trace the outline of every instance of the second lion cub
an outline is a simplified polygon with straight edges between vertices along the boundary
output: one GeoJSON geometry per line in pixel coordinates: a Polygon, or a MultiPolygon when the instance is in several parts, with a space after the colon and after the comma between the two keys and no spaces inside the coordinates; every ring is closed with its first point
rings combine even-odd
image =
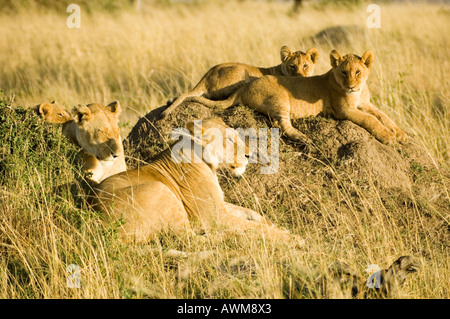
{"type": "Polygon", "coordinates": [[[226,108],[233,105],[242,104],[268,115],[278,122],[283,133],[290,139],[308,144],[309,140],[299,131],[292,126],[291,119],[314,116],[322,112],[341,120],[347,119],[364,128],[372,134],[382,143],[390,145],[398,141],[404,143],[407,139],[407,134],[397,126],[389,117],[370,102],[370,93],[366,82],[374,60],[374,55],[369,49],[361,57],[351,53],[343,56],[334,49],[330,54],[331,70],[322,75],[305,78],[299,77],[266,76],[246,84],[239,89],[226,100],[220,101],[214,101],[201,97],[192,97],[190,101],[198,102],[210,107],[218,106],[226,108]]]}
{"type": "Polygon", "coordinates": [[[319,56],[319,51],[315,48],[311,48],[305,53],[301,51],[292,52],[287,46],[283,46],[280,51],[281,61],[280,65],[268,68],[262,68],[250,65],[239,63],[225,63],[214,66],[207,72],[193,90],[187,93],[180,95],[161,115],[162,119],[166,116],[180,105],[186,98],[194,96],[204,96],[210,99],[224,99],[228,97],[247,81],[261,77],[265,75],[294,76],[300,76],[307,77],[312,75],[319,56]]]}

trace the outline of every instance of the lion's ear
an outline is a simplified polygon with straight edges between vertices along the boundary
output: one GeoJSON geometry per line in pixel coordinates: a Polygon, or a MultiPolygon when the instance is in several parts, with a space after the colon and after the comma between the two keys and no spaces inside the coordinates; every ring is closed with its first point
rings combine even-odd
{"type": "Polygon", "coordinates": [[[118,101],[114,101],[112,102],[106,106],[109,110],[117,116],[120,114],[121,110],[120,103],[118,101]]]}
{"type": "Polygon", "coordinates": [[[343,61],[343,57],[342,56],[337,50],[333,49],[330,54],[330,63],[333,68],[335,68],[343,61]]]}
{"type": "Polygon", "coordinates": [[[209,125],[204,125],[204,123],[201,119],[196,121],[190,122],[186,124],[186,127],[189,131],[192,136],[196,138],[201,138],[202,142],[202,143],[206,143],[206,144],[214,140],[216,135],[217,135],[217,131],[221,132],[219,131],[221,130],[213,126],[209,127],[207,126],[209,125]],[[200,134],[201,136],[198,135],[200,134]]]}
{"type": "Polygon", "coordinates": [[[368,50],[362,55],[361,62],[365,64],[368,69],[370,69],[373,65],[374,59],[374,55],[372,51],[368,50]]]}
{"type": "Polygon", "coordinates": [[[40,114],[43,118],[47,117],[45,116],[50,113],[52,107],[50,103],[46,102],[41,104],[40,104],[38,108],[39,116],[40,114]]]}
{"type": "Polygon", "coordinates": [[[195,133],[199,133],[203,134],[204,130],[201,119],[200,121],[192,121],[187,123],[186,126],[192,136],[195,136],[195,133]]]}
{"type": "Polygon", "coordinates": [[[194,134],[194,130],[195,124],[194,122],[188,122],[185,126],[189,131],[192,136],[194,134]]]}
{"type": "Polygon", "coordinates": [[[318,60],[319,56],[319,50],[315,48],[311,48],[306,52],[307,58],[308,56],[313,63],[314,64],[316,64],[318,60]]]}
{"type": "Polygon", "coordinates": [[[92,114],[90,108],[85,105],[76,105],[72,111],[75,122],[80,123],[85,122],[83,121],[88,121],[92,118],[92,114]]]}
{"type": "Polygon", "coordinates": [[[292,54],[290,49],[286,46],[283,46],[280,50],[281,61],[284,62],[288,59],[291,55],[292,54]]]}

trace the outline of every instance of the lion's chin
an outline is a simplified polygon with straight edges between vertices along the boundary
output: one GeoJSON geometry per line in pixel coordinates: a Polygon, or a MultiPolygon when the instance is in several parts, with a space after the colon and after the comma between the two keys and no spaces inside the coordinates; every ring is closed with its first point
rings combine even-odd
{"type": "Polygon", "coordinates": [[[111,167],[116,159],[116,158],[111,157],[109,158],[108,158],[100,160],[100,164],[101,163],[103,167],[111,167]]]}
{"type": "Polygon", "coordinates": [[[243,175],[246,169],[245,165],[240,167],[236,168],[232,170],[232,173],[233,175],[238,177],[243,175]]]}

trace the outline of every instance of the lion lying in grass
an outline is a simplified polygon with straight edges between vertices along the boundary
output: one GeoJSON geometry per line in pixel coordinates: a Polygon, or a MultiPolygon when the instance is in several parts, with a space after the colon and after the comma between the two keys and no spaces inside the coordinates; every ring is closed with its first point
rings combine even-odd
{"type": "Polygon", "coordinates": [[[282,64],[268,68],[263,68],[240,63],[226,63],[217,65],[211,68],[203,77],[193,90],[187,93],[180,95],[161,115],[162,119],[166,116],[180,105],[186,98],[194,96],[204,96],[210,99],[223,99],[228,97],[246,82],[259,78],[265,75],[290,76],[300,76],[307,77],[312,75],[319,56],[319,51],[315,48],[311,48],[305,53],[301,51],[292,52],[287,46],[283,46],[280,51],[281,60],[282,64]]]}
{"type": "MultiPolygon", "coordinates": [[[[96,187],[95,207],[115,219],[123,218],[125,222],[121,229],[122,238],[132,238],[140,242],[145,241],[159,230],[166,229],[178,229],[188,226],[190,220],[200,220],[201,227],[206,227],[214,219],[234,230],[242,230],[249,229],[260,230],[267,236],[285,241],[289,239],[288,232],[277,227],[253,210],[224,202],[222,190],[219,185],[215,171],[219,166],[224,166],[236,175],[243,175],[248,161],[248,148],[235,131],[231,137],[226,135],[227,126],[220,119],[203,121],[202,139],[206,141],[202,147],[209,162],[205,163],[203,159],[197,159],[198,163],[173,163],[170,149],[162,153],[155,162],[139,169],[126,171],[122,141],[119,134],[118,121],[120,106],[118,102],[114,102],[105,107],[99,104],[79,105],[73,109],[73,119],[63,123],[63,132],[72,142],[81,147],[85,157],[85,168],[93,174],[93,181],[96,187]],[[237,146],[246,149],[239,159],[236,151],[233,163],[220,163],[225,158],[218,151],[237,146]],[[220,129],[223,140],[215,140],[214,129],[220,129]]],[[[193,122],[186,125],[193,135],[195,129],[193,122]]],[[[56,112],[60,106],[54,103],[52,112],[56,112]]],[[[45,120],[52,121],[49,116],[45,120]]]]}
{"type": "Polygon", "coordinates": [[[219,106],[224,108],[239,104],[243,104],[253,109],[266,114],[278,122],[282,131],[289,139],[309,144],[309,139],[291,125],[291,119],[314,116],[322,112],[331,115],[340,120],[349,120],[361,126],[371,133],[382,143],[391,145],[398,141],[404,143],[407,139],[407,134],[396,126],[396,125],[389,117],[370,102],[370,93],[366,82],[373,64],[374,58],[372,51],[366,51],[362,57],[352,54],[342,56],[334,49],[330,55],[332,69],[323,75],[308,77],[288,77],[268,75],[244,85],[226,100],[220,101],[213,101],[204,97],[191,97],[189,101],[201,103],[209,107],[219,106]]]}
{"type": "Polygon", "coordinates": [[[201,127],[191,121],[186,126],[189,131],[183,138],[188,138],[188,150],[179,148],[180,144],[176,144],[162,153],[149,165],[117,174],[106,179],[96,187],[95,207],[109,217],[111,223],[122,219],[124,223],[119,230],[119,237],[126,241],[146,242],[159,232],[168,229],[176,231],[190,227],[192,223],[202,228],[207,229],[216,224],[223,225],[229,230],[237,231],[252,230],[260,232],[265,236],[285,242],[290,239],[288,232],[275,226],[255,211],[224,202],[223,193],[217,179],[216,168],[223,167],[236,175],[244,174],[248,160],[248,148],[235,131],[230,129],[221,119],[204,120],[201,127]],[[238,150],[237,146],[243,148],[245,152],[234,152],[232,163],[224,163],[227,149],[238,150]],[[196,129],[202,136],[195,136],[196,129]],[[202,155],[198,156],[199,149],[202,155]]]}

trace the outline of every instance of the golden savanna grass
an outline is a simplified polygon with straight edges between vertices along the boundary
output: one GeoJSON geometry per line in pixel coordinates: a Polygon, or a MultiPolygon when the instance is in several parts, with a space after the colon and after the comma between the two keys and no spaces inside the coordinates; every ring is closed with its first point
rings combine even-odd
{"type": "MultiPolygon", "coordinates": [[[[329,43],[315,44],[310,37],[327,27],[339,25],[358,25],[364,27],[368,14],[364,5],[350,8],[334,5],[318,7],[308,3],[299,14],[290,14],[291,3],[254,1],[214,1],[191,5],[180,4],[166,5],[146,1],[141,12],[131,9],[112,13],[101,11],[81,14],[81,29],[68,29],[66,25],[67,13],[37,8],[0,13],[0,88],[8,98],[14,97],[15,105],[31,106],[46,101],[56,100],[67,108],[80,103],[107,103],[118,99],[124,108],[120,119],[124,137],[139,117],[193,87],[210,67],[219,63],[236,61],[261,66],[272,66],[280,63],[279,50],[283,44],[294,50],[304,50],[316,45],[321,54],[315,74],[320,74],[329,70],[329,53],[334,47],[342,54],[350,53],[363,54],[366,49],[372,49],[376,60],[369,82],[374,102],[402,128],[419,140],[440,165],[447,169],[450,155],[450,63],[449,6],[427,4],[381,4],[382,28],[368,31],[369,37],[351,45],[343,44],[333,47],[329,43]]],[[[104,229],[98,218],[75,193],[82,193],[84,189],[58,183],[62,181],[76,181],[80,174],[74,159],[60,160],[61,169],[58,181],[50,182],[55,175],[49,170],[36,171],[30,163],[23,163],[24,171],[32,177],[0,182],[0,298],[113,298],[144,297],[171,298],[234,297],[322,297],[312,280],[316,272],[325,273],[328,265],[335,260],[343,260],[362,274],[369,263],[386,267],[400,255],[419,255],[426,267],[408,280],[400,298],[450,298],[450,260],[448,243],[421,236],[423,218],[418,202],[413,214],[401,219],[401,225],[391,216],[402,216],[402,206],[386,206],[374,185],[359,189],[358,198],[373,204],[361,207],[353,204],[350,192],[345,185],[329,185],[329,191],[339,193],[342,201],[350,207],[350,214],[333,215],[327,193],[314,185],[300,183],[292,189],[319,203],[315,209],[326,222],[318,225],[301,217],[295,220],[289,199],[266,203],[234,193],[225,194],[242,205],[266,212],[274,222],[279,221],[306,239],[307,245],[299,251],[276,244],[259,241],[256,235],[220,233],[203,239],[187,234],[181,238],[165,233],[160,241],[146,246],[123,245],[115,239],[114,229],[104,229]],[[203,260],[184,260],[166,255],[170,248],[191,252],[211,250],[216,254],[203,260]],[[66,281],[68,264],[78,264],[81,270],[82,288],[67,289],[66,281]],[[289,275],[297,271],[303,274],[309,293],[294,294],[289,275]],[[247,265],[235,272],[236,265],[247,265]]],[[[436,214],[448,225],[450,212],[435,210],[436,214]]],[[[437,185],[449,201],[448,186],[445,181],[437,185]]],[[[334,296],[349,297],[336,291],[334,296]]]]}

